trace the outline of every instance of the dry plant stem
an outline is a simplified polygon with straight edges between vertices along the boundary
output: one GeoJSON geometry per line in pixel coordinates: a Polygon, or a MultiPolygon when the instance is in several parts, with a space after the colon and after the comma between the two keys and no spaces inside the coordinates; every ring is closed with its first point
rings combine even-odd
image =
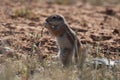
{"type": "Polygon", "coordinates": [[[39,37],[43,37],[43,32],[45,28],[42,28],[41,31],[41,36],[39,37]]]}
{"type": "MultiPolygon", "coordinates": [[[[77,64],[78,73],[79,79],[82,79],[83,80],[83,73],[84,73],[83,69],[86,58],[87,53],[85,48],[85,50],[84,50],[80,53],[78,52],[77,39],[75,36],[75,50],[77,54],[78,63],[77,64]]],[[[75,31],[76,33],[76,37],[77,35],[77,31],[75,31]]],[[[82,43],[81,46],[82,48],[82,43]]],[[[84,49],[84,48],[83,47],[83,49],[84,49]]],[[[81,50],[82,50],[82,49],[81,48],[81,50]]]]}

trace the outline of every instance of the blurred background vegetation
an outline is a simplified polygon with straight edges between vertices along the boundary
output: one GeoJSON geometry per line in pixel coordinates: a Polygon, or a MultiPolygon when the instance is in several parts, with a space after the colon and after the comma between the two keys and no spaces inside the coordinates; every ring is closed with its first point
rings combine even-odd
{"type": "Polygon", "coordinates": [[[93,5],[106,5],[115,4],[119,4],[120,2],[120,0],[46,0],[46,1],[60,4],[72,4],[78,1],[80,1],[84,3],[89,3],[93,5]]]}

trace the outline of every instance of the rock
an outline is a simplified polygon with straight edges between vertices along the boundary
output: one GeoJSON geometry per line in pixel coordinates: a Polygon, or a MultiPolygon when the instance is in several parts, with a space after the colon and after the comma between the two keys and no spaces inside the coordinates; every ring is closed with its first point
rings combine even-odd
{"type": "Polygon", "coordinates": [[[90,39],[91,37],[93,41],[102,41],[109,40],[113,37],[112,36],[108,36],[102,35],[103,36],[95,35],[91,34],[90,37],[90,39]]]}
{"type": "Polygon", "coordinates": [[[118,29],[114,29],[112,33],[115,34],[119,34],[120,32],[118,29]]]}
{"type": "Polygon", "coordinates": [[[99,12],[101,13],[112,16],[116,15],[116,13],[113,9],[109,8],[105,8],[107,9],[104,11],[99,12]]]}
{"type": "Polygon", "coordinates": [[[4,54],[8,56],[8,57],[12,57],[16,54],[14,54],[14,50],[9,47],[4,47],[0,46],[0,54],[4,54]]]}
{"type": "Polygon", "coordinates": [[[89,61],[87,61],[87,64],[90,64],[88,65],[93,64],[95,68],[98,68],[100,65],[105,66],[109,68],[111,68],[118,64],[119,62],[120,64],[120,60],[113,60],[105,58],[94,58],[93,60],[89,61]]]}
{"type": "Polygon", "coordinates": [[[0,54],[13,53],[15,51],[9,47],[4,47],[0,46],[0,54]]]}
{"type": "Polygon", "coordinates": [[[29,26],[34,26],[35,28],[36,24],[33,22],[28,23],[29,26]]]}

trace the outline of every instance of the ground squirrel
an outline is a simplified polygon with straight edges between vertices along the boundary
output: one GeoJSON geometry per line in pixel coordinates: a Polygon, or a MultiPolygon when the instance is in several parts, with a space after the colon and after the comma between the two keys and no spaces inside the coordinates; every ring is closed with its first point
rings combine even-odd
{"type": "Polygon", "coordinates": [[[48,17],[45,21],[45,26],[52,35],[55,36],[58,47],[59,48],[58,57],[63,65],[65,67],[66,67],[71,64],[73,63],[73,61],[73,59],[75,63],[76,62],[78,62],[78,56],[79,58],[78,54],[80,53],[80,49],[81,45],[77,37],[76,36],[75,32],[70,28],[63,16],[59,15],[52,15],[48,17]]]}

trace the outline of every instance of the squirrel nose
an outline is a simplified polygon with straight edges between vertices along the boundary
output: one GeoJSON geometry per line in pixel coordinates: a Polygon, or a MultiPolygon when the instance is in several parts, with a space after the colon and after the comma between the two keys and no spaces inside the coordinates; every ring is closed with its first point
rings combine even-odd
{"type": "Polygon", "coordinates": [[[43,26],[46,27],[47,27],[48,23],[46,22],[44,22],[43,26]]]}

